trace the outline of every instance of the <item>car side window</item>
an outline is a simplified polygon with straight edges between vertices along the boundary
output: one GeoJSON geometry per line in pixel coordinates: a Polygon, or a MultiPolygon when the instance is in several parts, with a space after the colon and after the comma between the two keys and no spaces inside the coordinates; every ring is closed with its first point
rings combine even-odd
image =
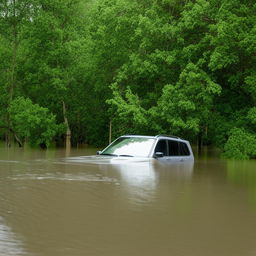
{"type": "Polygon", "coordinates": [[[179,156],[179,142],[174,140],[168,140],[169,156],[179,156]]]}
{"type": "Polygon", "coordinates": [[[190,154],[188,147],[186,143],[180,142],[180,148],[179,146],[180,151],[180,155],[183,156],[189,156],[190,154]]]}
{"type": "Polygon", "coordinates": [[[158,152],[162,152],[164,156],[167,156],[167,145],[166,140],[159,140],[155,148],[155,153],[158,152]]]}

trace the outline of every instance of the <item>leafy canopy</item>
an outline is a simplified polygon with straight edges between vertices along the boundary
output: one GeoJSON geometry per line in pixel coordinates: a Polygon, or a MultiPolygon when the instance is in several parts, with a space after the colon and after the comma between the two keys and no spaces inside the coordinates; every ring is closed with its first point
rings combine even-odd
{"type": "Polygon", "coordinates": [[[35,145],[37,146],[42,145],[49,146],[53,138],[56,134],[59,128],[56,124],[55,116],[46,108],[41,107],[37,104],[33,104],[31,100],[23,97],[18,97],[12,101],[8,109],[8,111],[10,114],[13,129],[17,134],[20,137],[24,140],[25,138],[31,145],[35,145]]]}

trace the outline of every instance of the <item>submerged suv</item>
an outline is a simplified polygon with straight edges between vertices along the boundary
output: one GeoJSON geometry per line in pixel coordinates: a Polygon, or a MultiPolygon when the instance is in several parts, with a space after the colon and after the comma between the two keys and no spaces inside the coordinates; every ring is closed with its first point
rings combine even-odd
{"type": "Polygon", "coordinates": [[[125,135],[118,138],[102,151],[97,152],[98,155],[106,156],[127,157],[133,157],[154,158],[163,161],[170,161],[181,162],[194,161],[193,153],[189,142],[178,137],[162,135],[152,136],[129,135],[125,135]]]}

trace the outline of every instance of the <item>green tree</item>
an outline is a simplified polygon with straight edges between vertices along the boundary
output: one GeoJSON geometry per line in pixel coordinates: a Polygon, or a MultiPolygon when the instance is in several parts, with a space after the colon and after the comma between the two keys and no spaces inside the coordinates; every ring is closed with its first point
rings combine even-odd
{"type": "Polygon", "coordinates": [[[78,100],[79,90],[76,74],[79,67],[78,61],[81,61],[81,58],[76,59],[81,52],[82,44],[82,36],[84,35],[83,20],[84,19],[82,10],[84,9],[83,2],[79,0],[73,1],[56,0],[50,1],[42,0],[38,0],[40,8],[37,14],[24,32],[25,39],[24,44],[25,49],[24,53],[25,57],[20,69],[21,89],[21,94],[24,95],[40,105],[48,108],[51,112],[55,114],[58,123],[65,123],[66,127],[66,143],[70,145],[71,128],[74,126],[71,118],[74,114],[72,111],[74,103],[78,100]]]}
{"type": "Polygon", "coordinates": [[[167,85],[163,88],[163,93],[159,101],[155,112],[156,116],[160,113],[161,119],[167,121],[169,129],[165,131],[178,133],[187,132],[195,136],[196,135],[203,133],[208,126],[211,115],[214,108],[213,102],[215,97],[221,93],[221,87],[212,80],[209,75],[192,63],[189,63],[180,76],[179,80],[175,86],[167,85]]]}
{"type": "Polygon", "coordinates": [[[35,0],[0,0],[0,51],[1,63],[0,67],[1,73],[0,83],[1,97],[1,114],[0,123],[4,124],[8,127],[7,131],[7,142],[10,143],[10,139],[9,128],[11,127],[10,118],[6,110],[12,100],[15,96],[15,91],[19,85],[19,82],[17,78],[18,68],[20,62],[22,57],[22,49],[21,45],[23,40],[23,36],[22,34],[23,30],[27,25],[33,17],[34,13],[36,12],[37,6],[35,0]]]}
{"type": "Polygon", "coordinates": [[[57,132],[59,128],[56,124],[55,116],[46,108],[41,107],[37,104],[33,104],[30,99],[26,99],[22,97],[18,97],[12,101],[8,109],[12,125],[12,129],[16,135],[24,141],[26,140],[32,145],[47,147],[49,146],[57,132]]]}
{"type": "MultiPolygon", "coordinates": [[[[22,96],[47,109],[55,115],[58,124],[66,123],[66,135],[72,134],[72,143],[106,144],[107,140],[109,123],[112,123],[114,137],[126,133],[141,133],[145,134],[168,133],[186,137],[194,142],[215,145],[222,148],[226,152],[232,152],[236,133],[235,126],[240,128],[239,136],[241,140],[252,139],[256,132],[255,125],[256,85],[255,58],[256,5],[254,1],[234,0],[189,0],[183,1],[149,0],[105,0],[99,1],[85,0],[0,0],[0,121],[0,127],[7,127],[9,131],[12,126],[8,107],[16,97],[22,96]]],[[[251,159],[254,153],[240,153],[251,159]]]]}
{"type": "Polygon", "coordinates": [[[256,138],[255,134],[251,134],[240,128],[234,128],[230,131],[230,135],[228,140],[224,148],[225,151],[223,155],[228,158],[239,159],[245,159],[256,158],[256,138]]]}

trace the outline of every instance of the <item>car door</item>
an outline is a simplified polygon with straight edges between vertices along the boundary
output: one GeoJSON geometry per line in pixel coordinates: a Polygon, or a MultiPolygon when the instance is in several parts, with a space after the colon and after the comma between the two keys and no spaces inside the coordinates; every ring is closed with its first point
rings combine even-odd
{"type": "Polygon", "coordinates": [[[186,143],[178,140],[172,139],[160,139],[157,143],[155,148],[154,153],[158,152],[162,152],[163,153],[163,157],[162,157],[156,158],[161,161],[176,162],[185,162],[190,161],[194,158],[193,157],[186,143]]]}
{"type": "Polygon", "coordinates": [[[159,160],[163,162],[171,162],[169,161],[176,162],[180,162],[179,149],[178,141],[166,139],[160,139],[156,145],[154,153],[158,152],[162,152],[163,153],[163,157],[156,158],[159,160]]]}

